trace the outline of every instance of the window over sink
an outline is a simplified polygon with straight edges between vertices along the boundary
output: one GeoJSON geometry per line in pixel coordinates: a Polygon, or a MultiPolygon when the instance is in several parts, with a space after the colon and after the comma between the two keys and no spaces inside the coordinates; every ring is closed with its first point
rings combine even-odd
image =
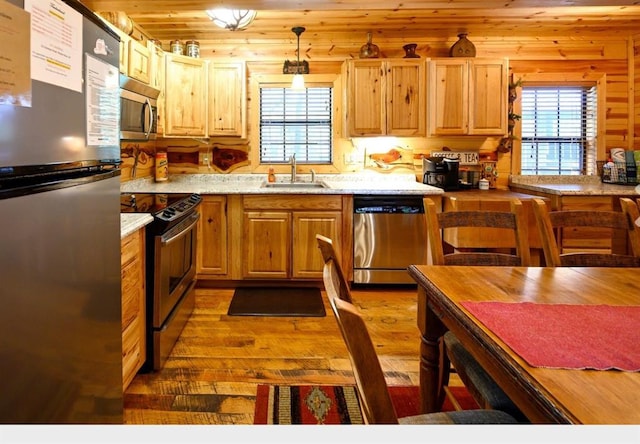
{"type": "Polygon", "coordinates": [[[308,74],[304,76],[306,88],[301,90],[291,88],[292,76],[285,74],[256,74],[251,76],[251,123],[251,146],[256,148],[250,152],[253,173],[266,172],[274,166],[276,174],[288,174],[291,155],[295,154],[296,162],[303,172],[308,172],[310,167],[320,173],[331,173],[339,171],[338,165],[345,143],[339,139],[341,124],[339,106],[342,102],[341,79],[339,74],[308,74]]]}
{"type": "Polygon", "coordinates": [[[332,108],[333,88],[329,86],[318,86],[308,85],[303,90],[295,90],[290,87],[270,86],[260,86],[260,163],[288,163],[291,156],[295,154],[296,163],[323,164],[330,164],[332,160],[332,108]]]}

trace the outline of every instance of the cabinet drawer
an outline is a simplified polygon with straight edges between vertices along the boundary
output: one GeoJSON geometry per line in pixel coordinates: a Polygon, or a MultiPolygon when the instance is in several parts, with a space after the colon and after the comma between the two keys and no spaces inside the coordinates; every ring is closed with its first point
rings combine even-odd
{"type": "Polygon", "coordinates": [[[281,210],[342,210],[342,196],[338,195],[245,195],[243,204],[245,209],[274,211],[281,210]]]}

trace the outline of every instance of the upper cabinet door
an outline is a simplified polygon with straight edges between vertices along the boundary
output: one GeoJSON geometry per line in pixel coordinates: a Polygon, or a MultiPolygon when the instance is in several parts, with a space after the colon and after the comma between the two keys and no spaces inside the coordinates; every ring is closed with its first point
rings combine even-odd
{"type": "Polygon", "coordinates": [[[405,136],[424,136],[426,125],[425,111],[426,95],[425,64],[424,60],[390,59],[382,59],[368,60],[350,60],[345,63],[347,81],[345,127],[348,131],[345,137],[390,135],[405,136]]]}
{"type": "Polygon", "coordinates": [[[207,111],[207,102],[206,98],[207,88],[207,70],[206,62],[202,59],[168,53],[165,56],[166,63],[165,80],[166,84],[165,91],[165,123],[164,128],[166,136],[206,137],[207,111]]]}
{"type": "Polygon", "coordinates": [[[352,137],[359,136],[384,135],[386,131],[385,124],[386,107],[385,102],[386,85],[385,81],[384,62],[380,60],[354,60],[346,62],[347,93],[346,120],[345,128],[348,128],[348,135],[352,137]]]}
{"type": "Polygon", "coordinates": [[[429,60],[429,134],[437,136],[448,135],[505,135],[507,130],[508,70],[508,60],[496,60],[461,58],[429,60]]]}
{"type": "Polygon", "coordinates": [[[211,61],[209,65],[208,84],[208,135],[213,136],[232,136],[246,138],[247,133],[246,126],[246,64],[241,61],[227,62],[211,61]]]}
{"type": "Polygon", "coordinates": [[[476,135],[503,135],[507,133],[508,107],[508,60],[483,60],[470,60],[469,81],[470,108],[469,115],[469,133],[476,135]]]}
{"type": "Polygon", "coordinates": [[[131,39],[129,42],[128,61],[128,75],[144,83],[149,84],[150,80],[151,54],[147,46],[135,40],[131,39]]]}
{"type": "Polygon", "coordinates": [[[433,60],[429,61],[429,95],[430,135],[459,135],[468,133],[468,115],[469,99],[468,76],[468,63],[466,59],[453,59],[433,60]]]}
{"type": "Polygon", "coordinates": [[[386,71],[387,98],[386,119],[386,134],[401,136],[424,136],[426,132],[426,90],[425,61],[410,59],[408,60],[388,61],[386,71]]]}

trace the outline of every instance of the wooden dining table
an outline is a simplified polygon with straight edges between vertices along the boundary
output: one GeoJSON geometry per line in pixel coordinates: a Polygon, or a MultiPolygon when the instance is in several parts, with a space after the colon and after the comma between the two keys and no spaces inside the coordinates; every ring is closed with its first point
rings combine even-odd
{"type": "MultiPolygon", "coordinates": [[[[439,379],[441,361],[440,337],[450,329],[485,370],[489,373],[532,423],[619,424],[640,424],[640,371],[551,368],[531,365],[464,307],[470,302],[497,301],[508,303],[565,304],[587,305],[640,306],[640,270],[631,268],[565,267],[482,267],[412,265],[407,269],[410,275],[417,283],[417,321],[421,336],[420,349],[420,383],[421,405],[423,413],[439,411],[444,395],[439,379]]],[[[636,336],[640,345],[640,325],[629,334],[636,336]]]]}

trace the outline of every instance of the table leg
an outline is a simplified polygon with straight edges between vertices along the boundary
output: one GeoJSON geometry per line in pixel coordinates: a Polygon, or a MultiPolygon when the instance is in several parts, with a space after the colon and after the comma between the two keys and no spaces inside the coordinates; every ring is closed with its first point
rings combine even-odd
{"type": "Polygon", "coordinates": [[[442,404],[444,400],[444,391],[441,385],[442,380],[441,377],[442,374],[439,343],[442,336],[444,334],[445,328],[437,316],[428,306],[428,295],[425,289],[418,285],[418,296],[417,311],[418,327],[421,333],[420,354],[420,386],[421,408],[421,413],[428,413],[441,411],[442,404]]]}

